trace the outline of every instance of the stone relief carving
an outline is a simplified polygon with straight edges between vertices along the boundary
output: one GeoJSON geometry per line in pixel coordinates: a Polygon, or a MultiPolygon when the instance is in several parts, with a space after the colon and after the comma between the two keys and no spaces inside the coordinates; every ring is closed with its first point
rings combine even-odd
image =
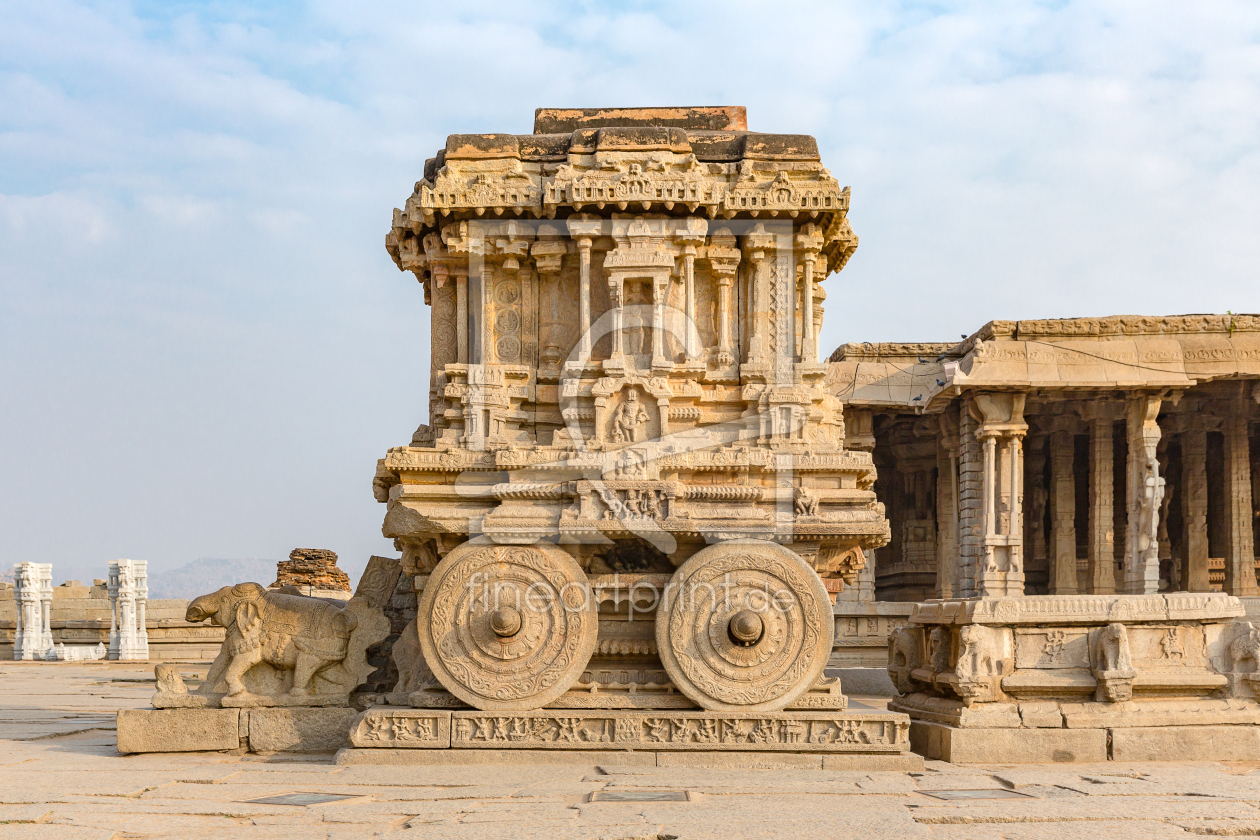
{"type": "Polygon", "coordinates": [[[1096,700],[1108,702],[1126,702],[1132,699],[1133,683],[1136,676],[1129,645],[1127,630],[1124,624],[1112,623],[1099,631],[1095,649],[1096,668],[1092,671],[1098,682],[1096,700]]]}
{"type": "Polygon", "coordinates": [[[892,630],[888,637],[888,674],[894,685],[901,694],[908,694],[917,689],[911,677],[911,672],[923,665],[923,653],[921,643],[922,633],[916,629],[902,627],[892,630]]]}
{"type": "Polygon", "coordinates": [[[1004,668],[1001,638],[1004,630],[977,625],[965,625],[959,629],[959,655],[954,671],[957,678],[955,688],[966,706],[976,702],[994,700],[997,689],[997,679],[1002,675],[1004,668]]]}

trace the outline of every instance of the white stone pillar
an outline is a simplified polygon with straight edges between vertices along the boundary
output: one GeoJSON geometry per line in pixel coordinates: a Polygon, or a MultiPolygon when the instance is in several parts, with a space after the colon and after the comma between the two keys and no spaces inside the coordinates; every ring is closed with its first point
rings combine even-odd
{"type": "Polygon", "coordinates": [[[129,661],[143,661],[148,659],[148,642],[145,624],[145,609],[147,601],[147,562],[122,559],[109,563],[109,592],[112,610],[116,614],[117,634],[112,633],[108,658],[114,660],[129,661]]]}
{"type": "Polygon", "coordinates": [[[14,565],[15,577],[14,597],[17,614],[17,624],[14,645],[14,660],[45,659],[53,648],[50,623],[51,618],[52,582],[51,564],[24,562],[14,565]]]}
{"type": "Polygon", "coordinates": [[[51,564],[35,564],[40,573],[39,584],[39,590],[41,610],[42,628],[39,644],[39,650],[47,659],[54,648],[51,630],[52,582],[51,564]]]}
{"type": "Polygon", "coordinates": [[[107,658],[111,660],[118,659],[121,630],[121,617],[119,611],[119,575],[117,563],[109,563],[107,590],[110,602],[111,620],[111,628],[107,653],[107,658]]]}

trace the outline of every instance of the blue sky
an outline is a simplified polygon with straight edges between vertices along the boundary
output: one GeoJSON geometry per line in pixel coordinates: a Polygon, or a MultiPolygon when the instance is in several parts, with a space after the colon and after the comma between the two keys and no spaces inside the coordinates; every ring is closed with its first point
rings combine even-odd
{"type": "Polygon", "coordinates": [[[55,577],[98,577],[111,557],[135,557],[165,569],[202,556],[282,558],[294,545],[332,547],[354,571],[373,553],[390,553],[369,488],[375,460],[426,417],[427,313],[415,281],[395,270],[382,245],[392,215],[448,132],[530,132],[535,106],[746,104],[751,129],[815,134],[833,175],[853,189],[851,220],[862,242],[849,267],[829,280],[823,352],[844,340],[948,340],[997,318],[1260,310],[1260,5],[1253,2],[857,3],[476,3],[148,3],[0,2],[0,562],[53,561],[55,577]]]}

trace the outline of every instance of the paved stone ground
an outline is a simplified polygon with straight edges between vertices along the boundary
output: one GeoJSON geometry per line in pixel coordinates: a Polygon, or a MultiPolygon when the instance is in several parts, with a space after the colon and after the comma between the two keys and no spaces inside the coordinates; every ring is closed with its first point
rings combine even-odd
{"type": "MultiPolygon", "coordinates": [[[[153,687],[150,668],[119,663],[1,663],[0,674],[0,840],[214,840],[489,839],[556,840],[700,840],[803,840],[807,838],[907,838],[957,840],[1157,840],[1211,836],[1260,837],[1260,764],[1177,763],[979,767],[930,762],[923,773],[801,770],[715,770],[605,766],[336,766],[329,756],[269,757],[204,754],[120,756],[114,748],[113,711],[146,706],[153,687]],[[590,793],[689,790],[692,800],[683,802],[589,802],[590,793]],[[311,806],[251,804],[248,800],[288,793],[329,793],[352,798],[311,806]],[[940,801],[925,792],[951,789],[1023,792],[1029,798],[940,801]]],[[[187,666],[188,675],[204,674],[204,666],[187,666]]]]}

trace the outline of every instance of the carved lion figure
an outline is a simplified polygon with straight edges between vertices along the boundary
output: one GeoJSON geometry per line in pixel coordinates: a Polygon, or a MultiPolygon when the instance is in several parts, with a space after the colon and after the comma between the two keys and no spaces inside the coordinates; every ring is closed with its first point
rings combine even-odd
{"type": "Polygon", "coordinates": [[[278,669],[293,671],[290,695],[308,695],[313,693],[312,682],[319,673],[346,658],[350,634],[358,624],[356,618],[345,610],[323,600],[278,592],[270,592],[257,583],[242,583],[196,598],[187,609],[186,620],[192,622],[210,621],[227,629],[225,647],[232,658],[223,675],[230,697],[246,693],[243,677],[254,666],[264,662],[278,669]]]}

